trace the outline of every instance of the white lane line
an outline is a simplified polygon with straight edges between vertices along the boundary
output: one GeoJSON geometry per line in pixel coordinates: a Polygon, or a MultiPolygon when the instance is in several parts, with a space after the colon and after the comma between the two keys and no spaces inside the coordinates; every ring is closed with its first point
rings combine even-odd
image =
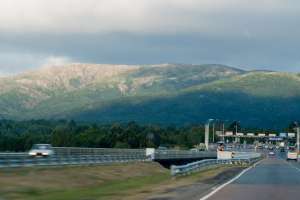
{"type": "Polygon", "coordinates": [[[235,177],[227,182],[223,184],[218,187],[216,187],[213,191],[201,198],[199,199],[202,200],[206,200],[222,189],[225,187],[238,179],[244,174],[251,169],[255,167],[257,166],[255,165],[257,165],[263,161],[262,159],[261,161],[260,161],[256,163],[252,166],[249,167],[244,170],[239,174],[235,177]]]}

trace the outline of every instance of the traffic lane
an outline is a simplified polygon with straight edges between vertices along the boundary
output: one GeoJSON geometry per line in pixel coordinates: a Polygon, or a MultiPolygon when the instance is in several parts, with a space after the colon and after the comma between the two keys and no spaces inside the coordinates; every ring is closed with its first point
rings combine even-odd
{"type": "Polygon", "coordinates": [[[231,179],[238,174],[245,168],[241,167],[232,167],[234,168],[227,169],[210,178],[206,178],[203,180],[201,179],[193,183],[177,187],[170,188],[163,190],[158,193],[148,196],[147,200],[184,200],[182,199],[191,200],[199,200],[201,197],[214,190],[214,188],[226,182],[231,179]]]}
{"type": "Polygon", "coordinates": [[[232,183],[228,185],[219,191],[209,198],[209,200],[251,200],[271,200],[294,199],[300,196],[300,171],[291,166],[291,164],[282,159],[275,158],[268,158],[255,167],[248,171],[238,179],[232,183]]]}

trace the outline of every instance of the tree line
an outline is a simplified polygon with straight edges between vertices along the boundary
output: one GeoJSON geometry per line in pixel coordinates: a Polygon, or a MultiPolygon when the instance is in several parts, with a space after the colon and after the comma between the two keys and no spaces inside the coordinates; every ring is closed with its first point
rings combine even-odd
{"type": "Polygon", "coordinates": [[[172,126],[146,125],[141,125],[134,122],[124,123],[101,124],[93,123],[77,123],[74,121],[58,120],[60,121],[44,120],[16,121],[7,120],[0,120],[0,151],[25,151],[30,149],[34,143],[48,143],[58,147],[84,147],[107,148],[140,148],[165,146],[166,147],[190,148],[204,141],[204,129],[203,125],[192,125],[180,127],[172,126]]]}
{"type": "MultiPolygon", "coordinates": [[[[30,149],[33,144],[42,143],[48,143],[58,147],[82,147],[105,148],[143,148],[152,147],[156,148],[160,146],[175,148],[187,149],[192,148],[200,143],[204,143],[204,125],[200,124],[181,126],[177,126],[173,125],[165,126],[150,124],[146,125],[142,124],[137,124],[136,122],[103,124],[99,123],[87,123],[64,120],[39,120],[17,121],[1,119],[0,122],[0,151],[25,151],[30,149]]],[[[259,132],[267,132],[272,133],[275,131],[255,128],[241,128],[240,124],[234,122],[227,125],[225,130],[235,131],[250,132],[256,133],[259,132]]],[[[215,130],[222,130],[221,124],[215,124],[215,130]]],[[[294,126],[290,125],[286,130],[292,130],[294,126]]],[[[210,139],[212,139],[212,134],[210,134],[210,139]]],[[[218,141],[217,136],[214,141],[218,141]]]]}

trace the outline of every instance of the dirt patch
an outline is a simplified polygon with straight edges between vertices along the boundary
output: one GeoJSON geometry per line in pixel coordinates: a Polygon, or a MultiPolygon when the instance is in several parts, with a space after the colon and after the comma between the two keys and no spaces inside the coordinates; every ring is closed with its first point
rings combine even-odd
{"type": "Polygon", "coordinates": [[[200,181],[201,183],[208,184],[218,184],[226,182],[228,180],[237,174],[245,168],[239,167],[233,167],[235,168],[230,168],[220,173],[213,177],[200,181]]]}

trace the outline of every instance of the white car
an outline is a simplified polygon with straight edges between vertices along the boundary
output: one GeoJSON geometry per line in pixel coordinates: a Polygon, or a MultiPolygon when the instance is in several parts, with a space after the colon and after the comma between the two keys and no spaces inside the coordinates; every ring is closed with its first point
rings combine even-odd
{"type": "Polygon", "coordinates": [[[270,151],[269,154],[269,156],[274,156],[275,154],[275,152],[274,151],[270,151]]]}
{"type": "Polygon", "coordinates": [[[32,148],[29,152],[29,156],[35,157],[39,157],[40,156],[45,157],[50,156],[54,154],[54,152],[51,145],[49,144],[34,144],[32,148]]]}
{"type": "Polygon", "coordinates": [[[298,159],[298,153],[295,151],[288,151],[287,156],[287,160],[293,160],[297,161],[298,159]]]}

